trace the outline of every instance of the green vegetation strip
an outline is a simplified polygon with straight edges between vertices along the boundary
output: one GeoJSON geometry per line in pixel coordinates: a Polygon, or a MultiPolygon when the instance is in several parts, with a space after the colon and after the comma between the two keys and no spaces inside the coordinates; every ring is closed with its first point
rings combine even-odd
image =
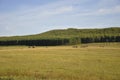
{"type": "Polygon", "coordinates": [[[96,43],[100,42],[98,43],[105,42],[120,42],[120,28],[118,27],[119,28],[115,27],[117,28],[113,28],[97,29],[71,29],[73,28],[68,29],[58,30],[54,30],[46,32],[40,34],[32,35],[24,36],[20,36],[4,37],[0,37],[0,46],[4,46],[19,45],[35,46],[49,46],[64,45],[71,45],[83,43],[96,43]]]}

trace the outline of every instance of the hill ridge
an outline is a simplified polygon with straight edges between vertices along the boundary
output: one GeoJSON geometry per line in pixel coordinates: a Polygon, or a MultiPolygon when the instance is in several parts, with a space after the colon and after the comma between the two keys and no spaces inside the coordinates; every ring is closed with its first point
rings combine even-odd
{"type": "Polygon", "coordinates": [[[73,28],[63,29],[52,30],[39,34],[34,35],[20,36],[4,37],[0,37],[0,45],[5,45],[3,44],[9,45],[7,44],[12,45],[14,42],[14,45],[42,45],[40,44],[47,45],[60,45],[71,44],[86,43],[101,42],[120,42],[120,28],[118,27],[109,27],[111,28],[95,29],[77,29],[73,28]]]}

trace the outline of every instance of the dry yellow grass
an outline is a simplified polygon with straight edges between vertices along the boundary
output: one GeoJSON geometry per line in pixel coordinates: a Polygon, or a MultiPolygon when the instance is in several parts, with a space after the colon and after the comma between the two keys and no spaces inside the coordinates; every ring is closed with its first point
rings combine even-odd
{"type": "Polygon", "coordinates": [[[29,48],[25,46],[1,47],[0,48],[0,79],[5,80],[3,79],[20,80],[120,80],[120,50],[119,45],[115,45],[108,47],[107,46],[105,47],[93,46],[93,43],[91,47],[89,44],[89,46],[85,48],[81,48],[80,45],[78,48],[74,48],[71,46],[65,46],[47,47],[48,48],[44,47],[29,48]]]}

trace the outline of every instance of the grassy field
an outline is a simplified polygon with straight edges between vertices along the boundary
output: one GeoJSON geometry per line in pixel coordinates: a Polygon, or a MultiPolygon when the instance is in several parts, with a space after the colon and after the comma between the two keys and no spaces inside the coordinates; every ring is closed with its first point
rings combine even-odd
{"type": "Polygon", "coordinates": [[[47,47],[41,47],[29,48],[26,46],[16,46],[4,47],[0,47],[0,80],[120,80],[120,43],[108,43],[106,44],[88,44],[88,47],[82,47],[78,46],[78,48],[74,48],[71,46],[65,46],[47,47]],[[104,47],[102,46],[101,48],[101,45],[105,45],[104,47]]]}

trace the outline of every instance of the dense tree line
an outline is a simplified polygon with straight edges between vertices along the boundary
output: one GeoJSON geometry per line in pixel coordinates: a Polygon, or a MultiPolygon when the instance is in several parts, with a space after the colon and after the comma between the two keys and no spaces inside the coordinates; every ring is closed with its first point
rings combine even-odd
{"type": "Polygon", "coordinates": [[[103,36],[105,37],[101,36],[103,37],[98,37],[90,38],[92,37],[81,38],[81,43],[97,43],[100,42],[98,43],[103,42],[120,42],[120,36],[103,36]]]}
{"type": "Polygon", "coordinates": [[[51,46],[64,45],[68,44],[70,42],[66,39],[61,39],[63,40],[59,39],[53,40],[44,39],[46,40],[41,39],[43,40],[21,40],[7,41],[0,41],[0,45],[8,46],[11,45],[20,45],[33,46],[51,46]]]}
{"type": "Polygon", "coordinates": [[[68,28],[70,29],[62,30],[54,30],[50,31],[40,34],[35,35],[21,36],[5,37],[0,37],[0,46],[5,45],[3,46],[14,45],[20,45],[35,46],[49,46],[64,45],[71,45],[83,43],[90,43],[105,42],[120,42],[120,28],[113,28],[97,29],[78,29],[68,28]]]}
{"type": "Polygon", "coordinates": [[[79,37],[67,39],[48,39],[34,40],[14,40],[4,41],[0,41],[0,45],[2,46],[2,45],[6,46],[13,45],[19,45],[34,46],[50,46],[65,45],[70,45],[84,43],[91,43],[106,42],[120,42],[120,36],[103,36],[105,37],[101,36],[103,37],[89,37],[79,38],[79,37]]]}

